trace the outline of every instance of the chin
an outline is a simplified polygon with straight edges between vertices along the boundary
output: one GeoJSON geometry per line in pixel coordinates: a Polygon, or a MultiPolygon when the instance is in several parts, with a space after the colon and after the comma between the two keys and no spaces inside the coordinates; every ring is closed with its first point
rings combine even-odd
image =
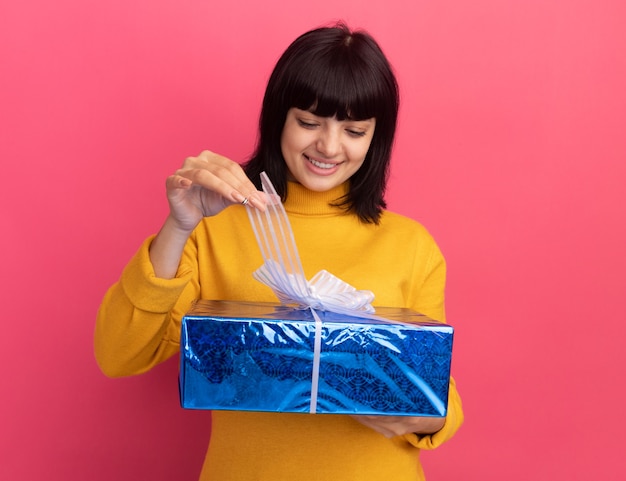
{"type": "Polygon", "coordinates": [[[332,189],[343,183],[342,181],[332,180],[328,178],[326,179],[307,179],[303,182],[300,182],[303,186],[312,191],[317,192],[324,192],[332,189]]]}

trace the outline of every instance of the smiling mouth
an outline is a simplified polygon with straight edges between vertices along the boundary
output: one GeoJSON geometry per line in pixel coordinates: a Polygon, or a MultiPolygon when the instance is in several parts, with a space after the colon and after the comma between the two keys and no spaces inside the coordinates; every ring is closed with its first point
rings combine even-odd
{"type": "Polygon", "coordinates": [[[331,163],[327,163],[316,160],[311,158],[307,156],[305,156],[308,161],[315,166],[321,169],[330,169],[337,166],[339,164],[331,163]]]}

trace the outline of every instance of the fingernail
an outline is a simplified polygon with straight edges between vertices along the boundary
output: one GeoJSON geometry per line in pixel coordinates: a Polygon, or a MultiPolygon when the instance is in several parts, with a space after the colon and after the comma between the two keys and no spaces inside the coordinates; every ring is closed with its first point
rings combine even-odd
{"type": "Polygon", "coordinates": [[[264,212],[265,211],[267,207],[266,203],[259,199],[258,199],[256,195],[249,197],[249,204],[254,207],[264,212]]]}

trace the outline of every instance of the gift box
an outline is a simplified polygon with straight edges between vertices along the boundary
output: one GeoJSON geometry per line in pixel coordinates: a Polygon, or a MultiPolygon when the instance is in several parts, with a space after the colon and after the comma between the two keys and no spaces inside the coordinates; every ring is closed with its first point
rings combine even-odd
{"type": "Polygon", "coordinates": [[[377,308],[375,315],[348,315],[303,308],[295,308],[278,304],[202,300],[196,302],[182,320],[181,338],[180,395],[182,408],[197,409],[312,413],[427,416],[446,416],[453,335],[453,328],[408,309],[377,308]]]}

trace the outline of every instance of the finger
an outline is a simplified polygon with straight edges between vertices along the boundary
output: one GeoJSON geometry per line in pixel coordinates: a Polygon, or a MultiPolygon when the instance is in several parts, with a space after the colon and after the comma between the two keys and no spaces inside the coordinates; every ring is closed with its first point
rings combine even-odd
{"type": "Polygon", "coordinates": [[[193,168],[187,168],[181,169],[176,172],[176,176],[186,179],[192,185],[196,185],[216,193],[227,200],[231,203],[241,203],[251,189],[245,182],[230,173],[228,170],[212,166],[210,170],[203,166],[193,168]]]}
{"type": "Polygon", "coordinates": [[[253,199],[257,200],[250,203],[257,206],[264,205],[258,196],[258,191],[254,185],[248,178],[240,165],[231,160],[208,151],[204,151],[197,157],[191,157],[186,159],[182,169],[178,170],[176,174],[188,179],[193,183],[201,186],[217,193],[232,203],[241,203],[247,198],[249,202],[253,199]]]}
{"type": "Polygon", "coordinates": [[[369,428],[388,438],[394,437],[395,433],[389,430],[383,425],[381,425],[381,421],[380,416],[356,415],[351,416],[359,422],[369,428]]]}
{"type": "Polygon", "coordinates": [[[192,184],[190,180],[184,177],[175,174],[170,176],[166,180],[166,186],[167,190],[180,189],[185,189],[189,188],[192,184]]]}
{"type": "Polygon", "coordinates": [[[241,203],[245,205],[249,205],[262,211],[266,210],[268,205],[274,205],[280,203],[280,198],[276,196],[272,196],[260,191],[254,191],[251,195],[244,198],[241,203]]]}

